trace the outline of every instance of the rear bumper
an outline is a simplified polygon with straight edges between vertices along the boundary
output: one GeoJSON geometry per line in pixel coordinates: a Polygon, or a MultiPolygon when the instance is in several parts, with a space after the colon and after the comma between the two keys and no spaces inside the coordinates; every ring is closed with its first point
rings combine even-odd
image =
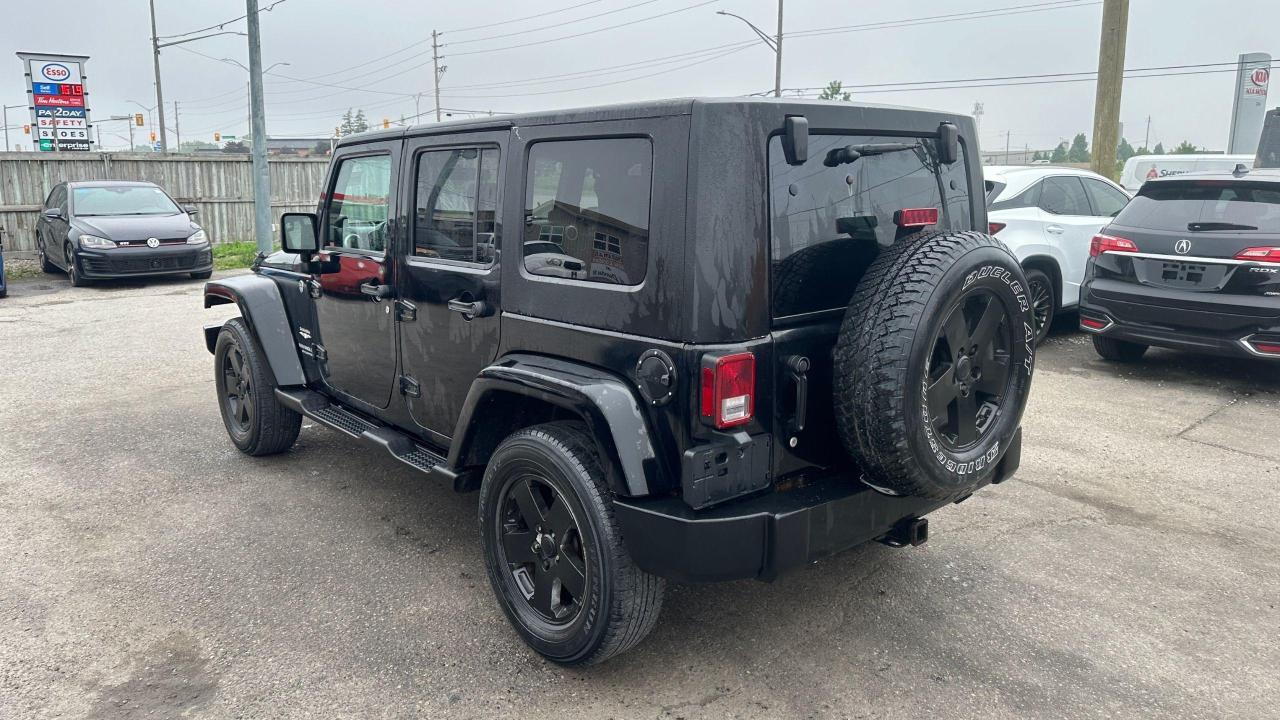
{"type": "Polygon", "coordinates": [[[1080,305],[1081,329],[1091,333],[1144,345],[1238,357],[1269,357],[1258,352],[1249,344],[1250,339],[1280,342],[1280,298],[1255,297],[1192,292],[1140,286],[1116,281],[1096,279],[1084,286],[1080,305]],[[1106,325],[1101,329],[1082,324],[1090,319],[1103,321],[1106,325]]]}
{"type": "MultiPolygon", "coordinates": [[[[632,558],[642,570],[681,582],[717,581],[752,578],[771,581],[780,574],[873,539],[882,538],[903,523],[921,517],[953,501],[890,496],[877,492],[850,476],[834,476],[787,492],[775,492],[697,512],[679,498],[616,498],[613,507],[632,558]]],[[[1001,482],[1012,476],[1020,462],[1021,432],[1020,428],[997,468],[992,482],[1001,482]]]]}
{"type": "Polygon", "coordinates": [[[183,244],[153,248],[124,248],[105,250],[77,250],[76,257],[82,277],[96,279],[205,272],[213,269],[211,245],[193,246],[183,244]]]}

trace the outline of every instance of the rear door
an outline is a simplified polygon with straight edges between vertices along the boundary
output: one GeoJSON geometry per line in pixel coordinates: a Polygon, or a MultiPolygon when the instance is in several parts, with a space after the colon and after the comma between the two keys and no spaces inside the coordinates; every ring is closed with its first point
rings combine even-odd
{"type": "Polygon", "coordinates": [[[1090,202],[1081,178],[1077,176],[1063,175],[1044,178],[1038,206],[1047,214],[1043,228],[1046,241],[1060,248],[1067,264],[1063,269],[1063,285],[1061,303],[1072,304],[1078,301],[1080,286],[1083,280],[1092,238],[1109,219],[1097,216],[1090,202]]]}
{"type": "Polygon", "coordinates": [[[408,217],[407,233],[399,257],[399,331],[402,369],[401,389],[414,422],[441,445],[447,445],[474,377],[496,356],[499,340],[501,301],[497,247],[500,235],[500,173],[508,131],[446,137],[410,139],[406,142],[403,197],[408,217]]]}

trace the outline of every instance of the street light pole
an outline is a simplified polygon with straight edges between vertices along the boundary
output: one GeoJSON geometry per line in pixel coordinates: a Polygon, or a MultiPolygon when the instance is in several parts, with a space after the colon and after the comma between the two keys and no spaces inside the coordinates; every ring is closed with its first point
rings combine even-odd
{"type": "Polygon", "coordinates": [[[733,17],[740,20],[749,26],[756,34],[775,54],[775,78],[774,97],[781,97],[782,55],[783,25],[783,0],[778,0],[778,14],[777,35],[772,37],[745,18],[739,15],[724,11],[717,11],[718,15],[733,17]]]}
{"type": "Polygon", "coordinates": [[[263,71],[261,57],[258,0],[245,0],[248,25],[248,45],[251,111],[252,157],[254,204],[254,225],[257,248],[260,253],[269,253],[272,247],[269,168],[267,162],[265,113],[263,91],[263,71]]]}
{"type": "MultiPolygon", "coordinates": [[[[159,124],[159,134],[162,153],[167,153],[167,141],[165,135],[165,117],[160,65],[160,45],[158,40],[155,10],[155,0],[149,0],[153,50],[156,102],[159,124]]],[[[131,141],[131,151],[133,150],[131,141]]]]}

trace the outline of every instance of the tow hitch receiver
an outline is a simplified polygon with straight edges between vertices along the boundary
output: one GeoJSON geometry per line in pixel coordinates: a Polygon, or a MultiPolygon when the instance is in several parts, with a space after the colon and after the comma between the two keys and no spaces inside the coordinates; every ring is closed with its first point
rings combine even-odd
{"type": "Polygon", "coordinates": [[[898,548],[909,546],[920,546],[928,540],[928,518],[916,518],[901,520],[886,534],[877,540],[888,546],[898,548]]]}

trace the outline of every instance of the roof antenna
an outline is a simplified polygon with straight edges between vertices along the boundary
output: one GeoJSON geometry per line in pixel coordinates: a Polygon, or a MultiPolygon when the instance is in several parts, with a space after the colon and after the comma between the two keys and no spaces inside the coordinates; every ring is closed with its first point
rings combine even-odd
{"type": "Polygon", "coordinates": [[[1232,172],[1233,176],[1237,177],[1241,177],[1249,173],[1251,169],[1249,166],[1244,163],[1238,163],[1232,172]]]}

